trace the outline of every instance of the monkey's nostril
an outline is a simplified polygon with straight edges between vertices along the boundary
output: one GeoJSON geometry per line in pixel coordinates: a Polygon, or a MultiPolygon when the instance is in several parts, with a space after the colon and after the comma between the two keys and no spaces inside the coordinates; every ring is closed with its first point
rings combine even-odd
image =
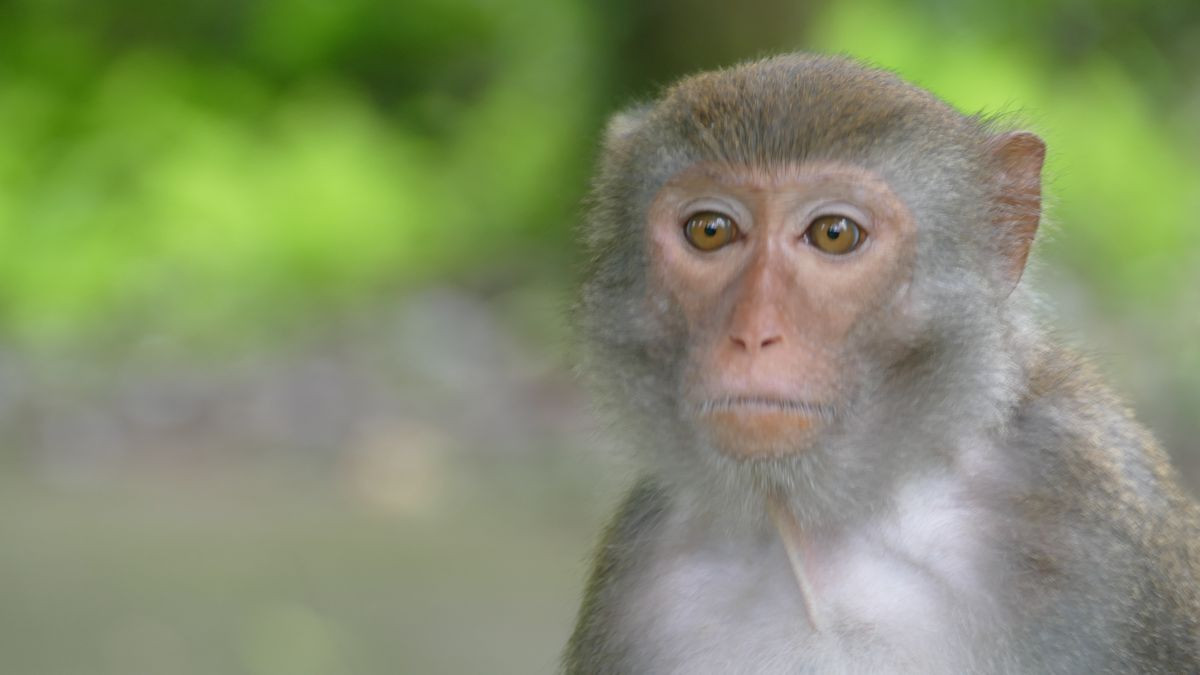
{"type": "Polygon", "coordinates": [[[764,338],[747,338],[731,335],[730,338],[737,348],[744,351],[751,351],[751,345],[754,345],[753,351],[757,351],[762,349],[782,342],[782,336],[778,335],[774,335],[764,338]]]}

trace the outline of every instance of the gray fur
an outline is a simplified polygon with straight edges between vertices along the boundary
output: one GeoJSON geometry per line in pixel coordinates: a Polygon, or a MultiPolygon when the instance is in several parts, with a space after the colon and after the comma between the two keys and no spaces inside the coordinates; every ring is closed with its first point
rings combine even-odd
{"type": "MultiPolygon", "coordinates": [[[[1200,529],[1195,506],[1181,494],[1164,453],[1077,356],[1055,346],[1033,318],[1034,297],[1023,283],[1014,290],[998,260],[1013,235],[996,203],[988,145],[999,133],[994,123],[965,115],[889,73],[834,57],[788,55],[684,79],[653,103],[617,116],[610,125],[581,240],[589,257],[577,318],[587,349],[583,367],[604,405],[644,458],[645,475],[606,534],[565,661],[567,673],[637,673],[687,662],[667,644],[641,644],[654,634],[653,611],[630,615],[635,599],[657,589],[645,569],[686,560],[687,541],[742,541],[765,557],[777,556],[762,509],[765,493],[783,494],[803,525],[817,532],[845,531],[892,517],[904,488],[930,476],[953,476],[951,494],[966,494],[976,567],[987,570],[986,584],[947,594],[955,641],[942,665],[945,672],[1140,673],[1200,672],[1200,529]],[[858,355],[849,416],[838,418],[821,446],[796,456],[740,462],[704,446],[677,397],[685,361],[681,321],[667,299],[655,296],[647,282],[648,262],[642,232],[647,207],[667,178],[699,161],[772,166],[812,160],[835,160],[871,169],[886,179],[919,222],[913,316],[907,325],[862,324],[845,348],[858,355]]],[[[845,652],[806,662],[802,649],[725,668],[724,672],[826,672],[884,672],[941,672],[877,660],[866,637],[856,662],[856,629],[844,627],[835,644],[845,652]]],[[[926,573],[925,563],[912,562],[914,579],[926,573]]]]}

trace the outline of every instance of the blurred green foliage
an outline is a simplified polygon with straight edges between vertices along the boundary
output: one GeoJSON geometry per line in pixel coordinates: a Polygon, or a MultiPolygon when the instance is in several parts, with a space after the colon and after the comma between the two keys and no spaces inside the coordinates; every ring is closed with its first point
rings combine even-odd
{"type": "Polygon", "coordinates": [[[596,49],[590,47],[587,10],[578,3],[490,2],[311,2],[159,3],[18,2],[0,13],[0,279],[0,330],[27,344],[115,340],[160,333],[206,344],[267,329],[401,285],[504,259],[529,248],[578,196],[562,189],[590,145],[594,93],[587,85],[596,49]]]}
{"type": "Polygon", "coordinates": [[[520,0],[375,1],[261,0],[256,2],[13,0],[0,6],[0,333],[23,346],[119,344],[147,336],[164,336],[194,347],[260,337],[437,277],[492,281],[562,268],[599,128],[606,112],[690,70],[796,47],[848,52],[897,70],[968,111],[1018,111],[1050,140],[1051,218],[1066,223],[1050,250],[1116,302],[1170,302],[1174,288],[1199,283],[1200,233],[1194,215],[1200,206],[1200,47],[1200,5],[1186,0],[1018,3],[872,0],[851,4],[763,1],[755,9],[702,0],[653,3],[520,0]]]}

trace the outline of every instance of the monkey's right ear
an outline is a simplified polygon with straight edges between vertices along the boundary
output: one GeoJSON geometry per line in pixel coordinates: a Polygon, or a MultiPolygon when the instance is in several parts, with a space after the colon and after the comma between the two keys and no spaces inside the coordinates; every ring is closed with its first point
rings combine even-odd
{"type": "Polygon", "coordinates": [[[627,109],[612,116],[607,125],[604,138],[604,145],[609,148],[616,147],[635,135],[645,125],[652,107],[647,104],[641,104],[627,109]]]}
{"type": "Polygon", "coordinates": [[[993,198],[996,225],[1003,228],[1002,251],[1006,276],[1014,288],[1022,275],[1040,221],[1042,184],[1041,175],[1046,149],[1042,138],[1030,132],[1018,131],[1001,134],[992,138],[988,144],[994,161],[996,186],[993,198]]]}

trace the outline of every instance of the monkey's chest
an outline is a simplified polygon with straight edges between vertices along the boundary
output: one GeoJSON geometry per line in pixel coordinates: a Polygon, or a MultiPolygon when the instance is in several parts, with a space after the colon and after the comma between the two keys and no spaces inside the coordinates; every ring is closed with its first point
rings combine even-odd
{"type": "MultiPolygon", "coordinates": [[[[809,594],[804,594],[778,541],[747,550],[732,546],[712,546],[664,555],[636,587],[627,626],[641,673],[959,673],[979,670],[981,635],[986,633],[987,611],[978,598],[955,590],[960,579],[947,578],[946,568],[935,568],[870,541],[850,541],[811,556],[807,566],[809,594]]],[[[966,561],[944,561],[955,565],[966,561]]]]}

